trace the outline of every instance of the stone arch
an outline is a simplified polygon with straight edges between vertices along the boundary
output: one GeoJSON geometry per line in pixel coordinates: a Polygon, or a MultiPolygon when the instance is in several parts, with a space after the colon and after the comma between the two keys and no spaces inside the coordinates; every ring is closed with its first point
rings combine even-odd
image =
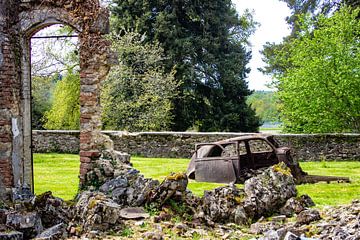
{"type": "MultiPolygon", "coordinates": [[[[108,21],[109,15],[106,9],[101,8],[98,0],[84,0],[80,1],[60,0],[29,0],[23,1],[11,0],[7,3],[1,2],[5,10],[1,13],[0,17],[12,14],[11,7],[17,7],[16,16],[11,18],[17,23],[10,28],[9,22],[0,23],[0,28],[6,28],[8,35],[4,36],[9,41],[3,41],[0,35],[0,48],[6,46],[7,54],[12,55],[9,73],[12,77],[13,84],[5,84],[0,80],[1,88],[8,88],[12,98],[8,105],[0,108],[6,114],[0,117],[0,125],[7,125],[7,130],[3,135],[0,130],[0,141],[7,141],[7,147],[4,151],[0,151],[0,173],[6,173],[4,183],[8,188],[23,183],[33,186],[33,173],[31,143],[31,91],[30,58],[30,38],[38,31],[48,26],[61,23],[71,26],[79,33],[80,53],[80,157],[81,161],[80,172],[80,184],[85,185],[87,180],[86,175],[92,168],[94,163],[100,156],[100,152],[106,139],[100,132],[101,128],[100,87],[100,83],[106,76],[109,70],[109,42],[103,38],[103,34],[107,33],[109,28],[108,21]]],[[[0,62],[0,69],[4,70],[6,66],[0,62]]],[[[0,102],[4,101],[6,96],[0,95],[0,102]]]]}
{"type": "Polygon", "coordinates": [[[19,21],[20,30],[23,36],[29,38],[33,35],[38,31],[46,27],[56,24],[64,24],[70,26],[78,32],[82,32],[82,26],[72,19],[67,11],[63,9],[52,9],[48,7],[42,8],[38,7],[30,10],[21,12],[19,21]]]}

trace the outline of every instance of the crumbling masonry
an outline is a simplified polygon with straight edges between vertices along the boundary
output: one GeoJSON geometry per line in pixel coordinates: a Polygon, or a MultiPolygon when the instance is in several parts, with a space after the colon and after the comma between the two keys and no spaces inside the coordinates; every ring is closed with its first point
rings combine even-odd
{"type": "Polygon", "coordinates": [[[30,39],[37,31],[54,24],[65,24],[74,28],[79,33],[80,51],[80,76],[81,80],[80,101],[80,157],[81,161],[80,174],[80,183],[84,185],[87,181],[86,173],[92,169],[92,163],[99,158],[101,149],[103,148],[105,137],[100,134],[101,125],[100,116],[99,93],[100,83],[106,76],[109,70],[109,43],[102,37],[108,30],[108,11],[100,7],[99,0],[0,0],[0,182],[8,188],[21,184],[33,185],[32,153],[31,148],[31,110],[30,39]]]}

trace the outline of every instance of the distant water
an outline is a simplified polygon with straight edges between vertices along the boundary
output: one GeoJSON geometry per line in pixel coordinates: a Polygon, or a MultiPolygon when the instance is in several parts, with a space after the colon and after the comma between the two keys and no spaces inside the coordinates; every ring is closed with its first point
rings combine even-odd
{"type": "Polygon", "coordinates": [[[259,127],[262,128],[280,128],[281,126],[281,122],[263,122],[265,123],[261,126],[259,127]]]}

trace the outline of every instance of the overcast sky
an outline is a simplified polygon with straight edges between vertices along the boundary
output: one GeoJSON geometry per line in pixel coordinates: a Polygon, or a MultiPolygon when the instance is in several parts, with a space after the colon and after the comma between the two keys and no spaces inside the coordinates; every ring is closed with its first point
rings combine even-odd
{"type": "Polygon", "coordinates": [[[290,15],[290,11],[285,2],[281,2],[278,0],[233,0],[234,3],[240,15],[246,8],[254,10],[254,19],[261,24],[257,29],[254,35],[250,39],[252,46],[252,59],[248,65],[251,69],[251,72],[248,77],[249,88],[253,90],[268,90],[268,88],[264,85],[272,79],[267,76],[265,76],[256,69],[264,65],[261,59],[262,57],[259,52],[264,44],[267,42],[281,42],[283,37],[289,34],[290,30],[287,25],[285,20],[286,16],[290,15]]]}

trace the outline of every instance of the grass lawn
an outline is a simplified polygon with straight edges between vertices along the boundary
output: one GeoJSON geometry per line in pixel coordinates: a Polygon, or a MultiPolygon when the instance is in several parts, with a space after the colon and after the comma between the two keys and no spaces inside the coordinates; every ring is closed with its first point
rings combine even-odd
{"type": "Polygon", "coordinates": [[[79,176],[80,163],[79,156],[72,154],[58,154],[54,153],[44,154],[37,154],[33,154],[34,164],[34,188],[36,194],[40,194],[46,191],[52,191],[54,195],[62,198],[66,200],[73,199],[77,192],[79,181],[78,174],[79,176]]]}
{"type": "Polygon", "coordinates": [[[265,130],[269,130],[280,131],[282,130],[282,127],[260,127],[259,130],[260,132],[265,130]]]}
{"type": "MultiPolygon", "coordinates": [[[[323,206],[328,205],[348,204],[354,199],[360,199],[360,162],[305,162],[300,164],[304,170],[310,174],[319,175],[326,175],[350,177],[352,182],[350,184],[344,183],[322,183],[301,185],[297,187],[300,194],[306,194],[310,195],[317,205],[323,206]]],[[[50,190],[57,196],[61,197],[67,200],[71,199],[76,195],[78,184],[79,160],[79,155],[63,154],[34,154],[34,167],[35,189],[36,195],[45,191],[50,190]]],[[[139,170],[147,177],[151,177],[161,181],[171,172],[185,172],[190,159],[143,158],[139,157],[132,157],[132,162],[135,168],[139,170]]],[[[200,183],[190,180],[188,188],[196,195],[202,195],[203,191],[211,189],[222,185],[211,183],[200,183]]]]}

